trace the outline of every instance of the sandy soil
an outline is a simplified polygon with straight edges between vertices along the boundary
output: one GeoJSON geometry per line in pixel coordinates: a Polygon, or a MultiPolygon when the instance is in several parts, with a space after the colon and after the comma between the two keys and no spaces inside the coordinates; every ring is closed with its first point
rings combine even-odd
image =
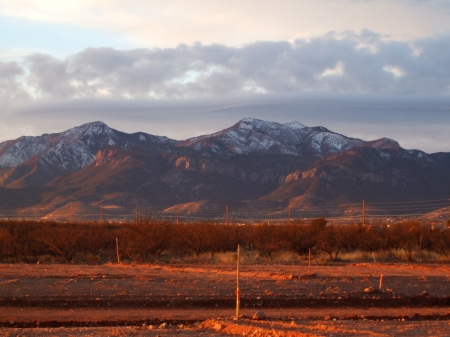
{"type": "Polygon", "coordinates": [[[387,264],[360,264],[312,267],[310,276],[304,266],[244,265],[241,272],[241,320],[233,320],[235,301],[236,274],[233,266],[200,265],[53,265],[2,264],[0,268],[0,336],[78,336],[82,335],[109,336],[141,335],[146,336],[228,336],[232,335],[267,336],[446,336],[450,330],[450,268],[445,265],[387,264]],[[264,321],[250,320],[256,310],[263,310],[267,317],[264,321]],[[367,288],[379,289],[380,274],[383,274],[382,292],[365,292],[367,288]]]}
{"type": "Polygon", "coordinates": [[[306,336],[310,337],[321,336],[330,336],[341,337],[350,336],[369,337],[407,336],[412,337],[435,336],[447,336],[450,329],[449,323],[445,321],[405,322],[388,322],[374,321],[350,322],[294,321],[290,323],[267,321],[262,322],[248,321],[229,322],[230,321],[209,320],[193,326],[173,325],[118,327],[62,328],[20,329],[0,329],[0,336],[162,336],[231,336],[235,335],[246,336],[273,336],[288,337],[306,336]]]}

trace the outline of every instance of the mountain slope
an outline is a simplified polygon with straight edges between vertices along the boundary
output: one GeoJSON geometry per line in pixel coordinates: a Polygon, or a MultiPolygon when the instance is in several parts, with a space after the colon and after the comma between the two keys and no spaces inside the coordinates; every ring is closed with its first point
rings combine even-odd
{"type": "Polygon", "coordinates": [[[56,134],[47,134],[37,137],[21,137],[16,140],[0,143],[0,185],[12,188],[19,188],[27,186],[42,186],[60,175],[75,172],[91,164],[99,150],[110,147],[117,147],[124,150],[138,146],[145,147],[150,150],[153,146],[157,149],[167,150],[175,142],[165,137],[159,137],[142,133],[137,133],[129,135],[110,128],[102,122],[93,122],[56,134]]]}
{"type": "Polygon", "coordinates": [[[359,146],[350,150],[326,157],[303,169],[295,170],[287,176],[284,182],[277,190],[262,198],[262,200],[278,200],[295,205],[306,204],[312,200],[314,204],[341,204],[361,202],[363,199],[372,203],[385,203],[380,208],[391,209],[392,213],[396,213],[388,203],[392,201],[410,201],[448,198],[450,194],[450,176],[445,162],[450,159],[450,154],[427,154],[420,151],[402,149],[398,147],[389,147],[381,149],[363,146],[359,146]]]}
{"type": "MultiPolygon", "coordinates": [[[[71,203],[81,203],[85,205],[105,205],[121,207],[137,204],[169,209],[169,213],[183,205],[203,205],[191,208],[205,211],[207,205],[234,205],[242,208],[241,214],[249,214],[247,208],[260,209],[260,216],[276,216],[286,211],[289,204],[298,211],[321,207],[366,201],[380,204],[378,212],[396,211],[389,207],[389,201],[427,200],[450,197],[450,153],[427,154],[416,150],[405,150],[394,140],[386,138],[370,141],[359,140],[335,133],[323,127],[307,127],[297,122],[282,124],[249,118],[245,118],[232,126],[216,133],[179,141],[143,133],[128,134],[112,129],[100,122],[88,123],[64,132],[36,137],[22,137],[15,140],[0,143],[0,209],[23,207],[30,209],[48,205],[50,211],[71,203]]],[[[350,211],[342,206],[339,211],[343,214],[350,211]]]]}
{"type": "Polygon", "coordinates": [[[205,155],[273,154],[294,155],[320,157],[348,149],[363,143],[363,141],[346,137],[332,132],[322,127],[307,127],[297,122],[283,124],[272,122],[268,122],[251,118],[246,118],[231,127],[219,132],[210,135],[206,135],[193,138],[178,143],[177,146],[191,148],[205,155]]]}

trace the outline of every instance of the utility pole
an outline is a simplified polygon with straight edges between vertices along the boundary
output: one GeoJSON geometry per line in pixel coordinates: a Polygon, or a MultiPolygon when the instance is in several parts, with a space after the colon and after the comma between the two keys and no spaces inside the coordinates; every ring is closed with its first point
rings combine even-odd
{"type": "Polygon", "coordinates": [[[308,251],[308,275],[311,275],[311,248],[309,248],[308,251]]]}
{"type": "Polygon", "coordinates": [[[237,278],[236,297],[236,319],[239,319],[240,300],[240,246],[238,243],[237,252],[237,278]]]}
{"type": "Polygon", "coordinates": [[[229,218],[228,214],[229,208],[227,204],[226,209],[226,225],[230,224],[229,223],[229,218]]]}
{"type": "Polygon", "coordinates": [[[362,226],[365,226],[365,202],[363,198],[362,207],[362,226]]]}
{"type": "Polygon", "coordinates": [[[119,249],[118,242],[118,238],[116,238],[116,249],[117,261],[119,265],[120,263],[119,249]]]}
{"type": "Polygon", "coordinates": [[[101,203],[100,210],[100,222],[99,220],[100,225],[102,225],[103,211],[103,207],[101,203]]]}
{"type": "Polygon", "coordinates": [[[140,205],[136,204],[136,214],[135,218],[136,216],[135,220],[136,226],[138,223],[139,208],[139,206],[140,205]]]}
{"type": "Polygon", "coordinates": [[[291,220],[291,206],[289,203],[288,208],[288,224],[291,220]]]}

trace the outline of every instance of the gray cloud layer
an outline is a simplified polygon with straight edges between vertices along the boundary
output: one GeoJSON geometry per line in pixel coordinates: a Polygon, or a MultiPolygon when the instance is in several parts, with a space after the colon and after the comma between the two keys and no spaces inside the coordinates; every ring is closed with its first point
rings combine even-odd
{"type": "MultiPolygon", "coordinates": [[[[189,99],[185,100],[160,100],[138,99],[133,100],[93,99],[63,100],[30,104],[7,118],[14,124],[22,127],[15,132],[38,135],[43,133],[58,132],[89,121],[100,120],[121,131],[130,132],[142,131],[157,135],[164,135],[174,139],[183,139],[203,134],[212,133],[230,126],[245,117],[253,117],[283,123],[297,121],[309,126],[324,126],[335,132],[366,140],[372,140],[387,137],[397,140],[404,148],[417,148],[427,152],[450,151],[450,140],[448,136],[448,127],[450,123],[450,96],[438,95],[367,95],[332,93],[292,93],[290,94],[272,94],[241,97],[189,99]]],[[[0,137],[4,135],[0,124],[0,137]]]]}
{"type": "Polygon", "coordinates": [[[0,141],[16,138],[22,135],[36,135],[48,132],[58,132],[89,121],[101,120],[113,127],[127,132],[142,131],[181,139],[219,130],[247,116],[282,122],[298,121],[310,126],[321,125],[346,135],[369,140],[386,136],[398,140],[405,148],[418,148],[428,152],[449,151],[448,126],[450,122],[450,35],[439,35],[411,42],[396,41],[369,31],[358,33],[349,32],[342,34],[333,33],[310,40],[297,40],[293,43],[282,41],[260,41],[240,47],[230,47],[223,45],[180,45],[176,48],[154,49],[118,50],[110,48],[87,49],[64,59],[60,59],[44,54],[31,54],[22,61],[0,63],[0,115],[5,123],[0,123],[0,141]]]}
{"type": "Polygon", "coordinates": [[[307,91],[321,91],[355,93],[419,93],[450,94],[450,35],[440,35],[409,42],[391,40],[369,31],[364,31],[359,34],[348,32],[344,34],[332,34],[309,40],[297,40],[293,43],[282,41],[260,41],[240,47],[229,47],[217,44],[207,45],[196,44],[189,46],[180,44],[177,48],[155,49],[118,50],[110,48],[87,49],[62,60],[43,54],[28,55],[23,62],[0,63],[0,98],[5,106],[5,100],[29,97],[58,99],[75,98],[187,98],[247,95],[254,93],[283,93],[307,91]]]}

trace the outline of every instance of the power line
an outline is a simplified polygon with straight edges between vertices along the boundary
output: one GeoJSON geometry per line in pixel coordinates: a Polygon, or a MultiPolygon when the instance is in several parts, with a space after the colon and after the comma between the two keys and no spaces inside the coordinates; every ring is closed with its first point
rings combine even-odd
{"type": "MultiPolygon", "coordinates": [[[[296,207],[291,202],[286,205],[260,205],[256,202],[250,203],[243,203],[235,208],[230,213],[226,205],[225,219],[223,211],[224,203],[205,203],[200,205],[200,210],[188,203],[173,206],[169,208],[151,205],[135,205],[135,222],[141,213],[144,217],[172,220],[176,219],[186,221],[198,220],[233,221],[243,220],[248,221],[264,221],[268,220],[281,221],[298,218],[306,219],[323,216],[340,221],[357,219],[357,210],[362,204],[348,203],[338,204],[328,203],[321,206],[308,206],[300,205],[296,207]],[[344,214],[350,210],[352,214],[344,214]]],[[[16,211],[9,209],[0,209],[0,218],[37,219],[52,219],[67,220],[67,213],[69,213],[69,219],[86,220],[100,219],[100,223],[105,219],[133,219],[133,206],[115,207],[86,205],[81,205],[78,212],[74,212],[74,204],[51,203],[40,207],[20,208],[16,211]],[[69,205],[69,212],[66,211],[69,205]]],[[[420,200],[372,203],[363,202],[363,207],[361,219],[364,224],[366,218],[392,218],[429,216],[436,212],[444,216],[450,214],[450,199],[432,199],[428,200],[420,200]]]]}

